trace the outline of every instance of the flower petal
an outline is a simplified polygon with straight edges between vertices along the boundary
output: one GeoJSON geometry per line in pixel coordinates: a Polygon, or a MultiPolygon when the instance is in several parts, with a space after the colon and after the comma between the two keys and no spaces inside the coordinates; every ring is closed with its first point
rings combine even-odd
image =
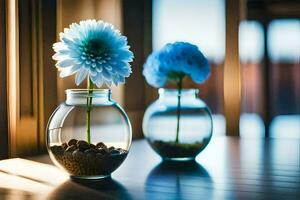
{"type": "Polygon", "coordinates": [[[112,81],[104,80],[106,85],[108,85],[106,86],[110,88],[112,85],[112,81]]]}
{"type": "Polygon", "coordinates": [[[91,76],[91,79],[94,84],[96,84],[97,87],[101,87],[103,84],[103,79],[101,74],[97,74],[96,76],[91,76]]]}
{"type": "Polygon", "coordinates": [[[83,83],[82,82],[86,77],[88,74],[88,70],[87,70],[83,68],[81,68],[78,72],[75,77],[75,82],[77,86],[81,84],[79,83],[83,83]]]}
{"type": "Polygon", "coordinates": [[[74,66],[66,68],[63,68],[61,72],[60,73],[60,77],[62,78],[72,75],[78,71],[81,67],[80,65],[74,65],[74,66]]]}
{"type": "Polygon", "coordinates": [[[56,63],[56,67],[62,67],[60,68],[69,67],[75,64],[74,60],[72,59],[64,59],[66,60],[62,60],[56,63]]]}
{"type": "Polygon", "coordinates": [[[92,76],[96,76],[97,75],[97,71],[95,69],[91,68],[90,67],[89,71],[91,75],[92,76]]]}
{"type": "Polygon", "coordinates": [[[64,58],[65,56],[65,55],[58,52],[59,53],[55,53],[52,57],[52,59],[56,60],[60,60],[64,58]]]}
{"type": "Polygon", "coordinates": [[[63,50],[67,48],[65,44],[62,42],[58,42],[53,44],[53,48],[55,52],[60,52],[58,51],[63,50]]]}
{"type": "Polygon", "coordinates": [[[104,78],[107,80],[111,80],[112,77],[110,73],[104,68],[103,69],[102,73],[104,78]]]}

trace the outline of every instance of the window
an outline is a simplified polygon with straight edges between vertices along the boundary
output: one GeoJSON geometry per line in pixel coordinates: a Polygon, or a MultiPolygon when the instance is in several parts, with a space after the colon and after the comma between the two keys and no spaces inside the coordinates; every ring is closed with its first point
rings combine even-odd
{"type": "Polygon", "coordinates": [[[241,67],[242,79],[242,101],[241,105],[240,128],[240,133],[241,137],[264,137],[265,132],[265,128],[263,120],[261,116],[263,113],[263,104],[264,99],[263,88],[263,68],[262,63],[264,56],[264,33],[263,29],[262,24],[257,21],[241,21],[239,29],[239,50],[241,67]]]}
{"type": "Polygon", "coordinates": [[[270,137],[293,138],[300,138],[300,78],[300,19],[286,19],[284,20],[274,20],[269,24],[268,31],[268,46],[269,52],[271,73],[270,76],[270,96],[271,111],[272,120],[270,126],[270,137]]]}
{"type": "Polygon", "coordinates": [[[272,20],[266,28],[258,21],[244,21],[240,23],[239,38],[239,49],[242,77],[242,113],[240,119],[240,132],[242,137],[264,137],[265,130],[269,130],[270,137],[281,138],[300,138],[300,108],[299,104],[300,96],[300,65],[299,61],[300,53],[300,20],[292,19],[286,19],[284,20],[272,20]],[[266,112],[269,117],[270,124],[264,124],[263,117],[266,112]],[[268,92],[268,102],[263,103],[268,92]],[[264,51],[265,47],[269,51],[267,56],[264,51]],[[269,125],[269,129],[264,128],[269,125]],[[267,30],[267,34],[263,33],[267,30]],[[267,47],[263,46],[267,43],[267,47]]]}

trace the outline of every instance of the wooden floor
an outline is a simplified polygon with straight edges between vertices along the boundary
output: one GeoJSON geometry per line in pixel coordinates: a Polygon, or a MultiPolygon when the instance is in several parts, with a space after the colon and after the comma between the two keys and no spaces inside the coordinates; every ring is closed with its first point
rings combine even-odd
{"type": "MultiPolygon", "coordinates": [[[[50,200],[65,199],[130,199],[169,200],[181,199],[194,200],[225,199],[232,200],[249,199],[280,200],[284,199],[291,200],[300,200],[300,140],[283,139],[279,140],[275,139],[262,140],[252,139],[242,139],[230,137],[218,137],[213,139],[209,145],[197,158],[197,162],[179,163],[165,163],[158,157],[144,140],[134,141],[128,157],[122,165],[112,176],[111,180],[92,182],[84,182],[78,183],[68,179],[65,175],[52,166],[21,160],[12,160],[0,161],[0,199],[46,199],[50,200]],[[32,165],[31,169],[37,173],[21,172],[25,165],[32,165]],[[16,166],[16,163],[20,163],[16,169],[8,166],[16,166]]],[[[48,156],[34,158],[35,161],[50,163],[48,156]]]]}

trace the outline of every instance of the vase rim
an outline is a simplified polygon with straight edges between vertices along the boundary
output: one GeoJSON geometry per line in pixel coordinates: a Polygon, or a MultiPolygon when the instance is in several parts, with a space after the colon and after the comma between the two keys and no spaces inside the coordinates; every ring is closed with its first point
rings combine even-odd
{"type": "Polygon", "coordinates": [[[68,96],[87,97],[110,97],[111,93],[111,89],[69,89],[65,90],[65,92],[68,98],[68,96]],[[90,93],[88,92],[93,91],[90,93]]]}
{"type": "Polygon", "coordinates": [[[99,93],[107,93],[111,92],[111,89],[68,89],[64,91],[67,93],[84,93],[90,91],[96,92],[99,93]]]}
{"type": "MultiPolygon", "coordinates": [[[[178,95],[178,89],[173,89],[159,88],[158,92],[160,95],[165,94],[171,94],[178,95]]],[[[187,89],[182,89],[181,92],[182,95],[186,94],[190,94],[194,95],[199,93],[199,89],[191,88],[187,89]]]]}

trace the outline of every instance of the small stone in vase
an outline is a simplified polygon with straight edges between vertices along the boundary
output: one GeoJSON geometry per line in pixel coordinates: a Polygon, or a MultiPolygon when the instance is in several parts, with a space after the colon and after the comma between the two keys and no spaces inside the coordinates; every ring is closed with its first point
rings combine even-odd
{"type": "Polygon", "coordinates": [[[97,153],[96,156],[97,159],[102,159],[106,156],[100,153],[97,153]]]}
{"type": "Polygon", "coordinates": [[[107,149],[110,151],[110,152],[116,149],[112,146],[107,149]]]}
{"type": "Polygon", "coordinates": [[[97,148],[96,145],[92,144],[90,144],[90,148],[95,149],[97,148]]]}
{"type": "Polygon", "coordinates": [[[113,149],[115,150],[110,151],[110,154],[113,155],[120,155],[120,151],[113,149]]]}
{"type": "Polygon", "coordinates": [[[62,143],[61,147],[64,149],[66,149],[68,146],[68,144],[66,143],[62,143]]]}
{"type": "Polygon", "coordinates": [[[90,149],[85,150],[84,152],[85,154],[92,153],[96,153],[96,151],[95,150],[90,148],[90,149]]]}
{"type": "Polygon", "coordinates": [[[105,148],[100,148],[102,149],[98,149],[98,152],[103,155],[104,155],[108,154],[108,150],[105,148]]]}
{"type": "Polygon", "coordinates": [[[58,153],[63,153],[64,151],[64,149],[60,146],[55,145],[51,147],[53,151],[57,152],[58,153]]]}
{"type": "Polygon", "coordinates": [[[96,155],[95,151],[94,153],[92,149],[89,149],[85,151],[84,154],[85,154],[87,158],[92,158],[96,156],[96,155]]]}
{"type": "Polygon", "coordinates": [[[76,145],[77,141],[76,139],[71,139],[70,141],[69,139],[68,146],[76,145]]]}
{"type": "Polygon", "coordinates": [[[83,152],[79,151],[81,150],[76,150],[71,154],[75,157],[79,157],[83,155],[83,152]]]}
{"type": "Polygon", "coordinates": [[[97,148],[107,148],[107,146],[102,142],[100,142],[96,144],[97,148]]]}
{"type": "Polygon", "coordinates": [[[77,142],[77,148],[78,146],[79,150],[84,151],[90,148],[89,142],[88,144],[86,141],[80,140],[77,142]]]}
{"type": "Polygon", "coordinates": [[[76,146],[74,145],[69,146],[66,150],[66,152],[76,151],[74,150],[76,150],[76,146]]]}

